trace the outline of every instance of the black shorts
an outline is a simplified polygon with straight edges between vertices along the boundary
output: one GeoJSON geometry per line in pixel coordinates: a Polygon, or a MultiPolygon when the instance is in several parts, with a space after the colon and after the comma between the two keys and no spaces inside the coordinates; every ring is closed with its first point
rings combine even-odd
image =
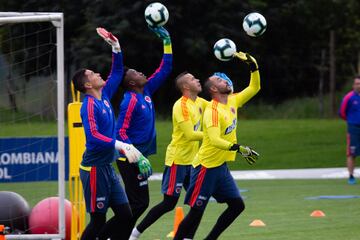
{"type": "Polygon", "coordinates": [[[142,179],[137,165],[136,163],[129,163],[126,159],[125,161],[121,160],[117,160],[116,162],[123,181],[125,186],[125,191],[132,209],[138,205],[147,205],[149,202],[149,196],[148,179],[142,179]]]}

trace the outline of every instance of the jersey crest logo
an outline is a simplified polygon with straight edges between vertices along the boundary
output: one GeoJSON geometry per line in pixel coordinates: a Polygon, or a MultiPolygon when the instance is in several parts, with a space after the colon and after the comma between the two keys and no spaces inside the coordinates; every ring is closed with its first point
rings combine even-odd
{"type": "Polygon", "coordinates": [[[225,136],[226,135],[232,132],[236,127],[237,120],[238,119],[234,118],[231,125],[230,126],[226,128],[225,132],[225,136]]]}
{"type": "Polygon", "coordinates": [[[355,105],[359,104],[357,103],[359,102],[355,100],[353,103],[355,105]]]}
{"type": "Polygon", "coordinates": [[[198,205],[199,207],[203,205],[203,201],[201,200],[197,200],[196,203],[197,207],[198,205]]]}
{"type": "Polygon", "coordinates": [[[102,111],[103,114],[106,114],[106,110],[104,108],[102,111]]]}
{"type": "Polygon", "coordinates": [[[104,203],[102,202],[97,202],[97,208],[100,209],[104,208],[104,203]]]}
{"type": "Polygon", "coordinates": [[[105,105],[109,108],[110,108],[110,106],[107,100],[105,100],[103,101],[105,105]]]}
{"type": "Polygon", "coordinates": [[[199,107],[199,113],[202,114],[202,108],[199,107]]]}
{"type": "Polygon", "coordinates": [[[146,102],[151,103],[151,98],[149,96],[145,96],[145,98],[144,98],[146,102]]]}
{"type": "Polygon", "coordinates": [[[231,107],[230,109],[233,114],[235,114],[235,108],[231,107]]]}

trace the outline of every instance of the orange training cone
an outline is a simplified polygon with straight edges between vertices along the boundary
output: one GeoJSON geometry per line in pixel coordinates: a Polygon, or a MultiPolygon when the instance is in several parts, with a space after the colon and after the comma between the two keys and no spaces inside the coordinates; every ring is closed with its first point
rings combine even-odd
{"type": "Polygon", "coordinates": [[[174,224],[173,231],[172,231],[166,236],[169,238],[173,238],[175,235],[177,231],[178,227],[183,219],[184,218],[184,214],[183,209],[182,207],[176,207],[175,212],[174,224]]]}
{"type": "Polygon", "coordinates": [[[249,225],[249,226],[256,227],[263,227],[267,225],[263,222],[263,221],[259,219],[256,219],[252,221],[249,225]]]}
{"type": "Polygon", "coordinates": [[[313,217],[325,217],[325,215],[323,211],[319,210],[314,210],[311,214],[310,216],[313,217]]]}

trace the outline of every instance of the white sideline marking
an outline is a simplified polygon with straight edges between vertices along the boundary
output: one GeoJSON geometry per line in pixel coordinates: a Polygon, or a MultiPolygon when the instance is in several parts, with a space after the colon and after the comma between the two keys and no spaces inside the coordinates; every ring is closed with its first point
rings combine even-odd
{"type": "MultiPolygon", "coordinates": [[[[236,180],[255,180],[278,179],[333,179],[348,178],[348,172],[346,168],[315,168],[311,169],[294,169],[272,170],[251,170],[235,171],[231,171],[231,173],[236,180]]],[[[162,180],[162,173],[154,173],[148,180],[162,180]]],[[[356,169],[354,173],[355,177],[360,177],[360,169],[356,169]]]]}

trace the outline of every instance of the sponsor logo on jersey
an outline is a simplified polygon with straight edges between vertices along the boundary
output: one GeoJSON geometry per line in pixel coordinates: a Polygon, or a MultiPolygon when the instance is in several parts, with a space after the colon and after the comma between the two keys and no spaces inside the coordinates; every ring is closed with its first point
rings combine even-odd
{"type": "Polygon", "coordinates": [[[231,125],[230,126],[226,128],[225,132],[225,136],[226,135],[232,132],[236,127],[237,120],[238,119],[234,118],[231,125]]]}
{"type": "Polygon", "coordinates": [[[142,104],[141,107],[143,109],[147,108],[145,106],[145,105],[142,104]]]}
{"type": "Polygon", "coordinates": [[[145,98],[144,98],[146,102],[151,103],[151,98],[149,96],[145,96],[145,98]]]}
{"type": "Polygon", "coordinates": [[[235,114],[235,109],[236,108],[232,107],[230,109],[233,114],[235,114]]]}
{"type": "Polygon", "coordinates": [[[194,131],[197,131],[200,127],[200,119],[196,124],[195,126],[194,124],[194,131]]]}
{"type": "Polygon", "coordinates": [[[110,108],[110,106],[107,100],[105,100],[103,101],[105,105],[109,108],[110,108]]]}

